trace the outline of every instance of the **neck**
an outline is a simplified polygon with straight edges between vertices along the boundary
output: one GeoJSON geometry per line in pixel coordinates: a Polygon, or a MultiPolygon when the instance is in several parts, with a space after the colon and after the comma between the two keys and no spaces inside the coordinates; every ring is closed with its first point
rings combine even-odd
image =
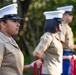
{"type": "Polygon", "coordinates": [[[63,22],[68,25],[69,23],[65,21],[63,22]]]}
{"type": "Polygon", "coordinates": [[[0,31],[8,37],[11,38],[11,35],[10,35],[6,32],[2,30],[0,31]]]}

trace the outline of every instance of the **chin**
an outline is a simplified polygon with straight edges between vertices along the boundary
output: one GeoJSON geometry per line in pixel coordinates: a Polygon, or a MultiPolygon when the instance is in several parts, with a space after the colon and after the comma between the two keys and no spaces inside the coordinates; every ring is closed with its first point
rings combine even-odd
{"type": "Polygon", "coordinates": [[[62,30],[59,30],[60,33],[62,30]]]}
{"type": "Polygon", "coordinates": [[[18,33],[19,32],[15,33],[12,35],[17,35],[18,33]]]}

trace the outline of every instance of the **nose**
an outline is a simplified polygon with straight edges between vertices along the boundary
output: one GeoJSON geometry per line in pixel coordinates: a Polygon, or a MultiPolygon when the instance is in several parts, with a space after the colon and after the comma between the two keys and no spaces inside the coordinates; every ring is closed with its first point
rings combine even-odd
{"type": "Polygon", "coordinates": [[[17,24],[20,28],[20,23],[18,22],[17,23],[17,24]]]}

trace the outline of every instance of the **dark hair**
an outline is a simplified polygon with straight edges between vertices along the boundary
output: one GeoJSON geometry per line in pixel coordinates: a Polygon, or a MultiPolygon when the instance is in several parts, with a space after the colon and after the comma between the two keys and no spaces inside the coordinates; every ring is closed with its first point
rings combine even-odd
{"type": "Polygon", "coordinates": [[[7,19],[1,19],[1,21],[6,23],[7,19]]]}
{"type": "Polygon", "coordinates": [[[50,19],[45,21],[44,32],[49,32],[54,33],[59,31],[59,25],[60,23],[53,19],[50,19]]]}

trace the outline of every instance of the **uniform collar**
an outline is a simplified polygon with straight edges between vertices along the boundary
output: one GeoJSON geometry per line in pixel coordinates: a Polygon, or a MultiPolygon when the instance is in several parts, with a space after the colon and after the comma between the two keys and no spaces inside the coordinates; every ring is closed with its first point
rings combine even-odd
{"type": "Polygon", "coordinates": [[[52,34],[53,37],[56,37],[57,35],[57,33],[52,34]]]}
{"type": "Polygon", "coordinates": [[[9,43],[8,42],[14,46],[15,47],[20,48],[18,46],[12,37],[11,38],[10,40],[9,37],[8,37],[4,34],[1,32],[0,33],[0,37],[5,43],[9,43]],[[11,42],[11,40],[12,40],[12,41],[11,42]]]}
{"type": "Polygon", "coordinates": [[[58,33],[54,33],[56,34],[53,34],[51,35],[59,40],[59,38],[58,33]]]}
{"type": "Polygon", "coordinates": [[[0,38],[5,42],[9,42],[10,41],[8,37],[4,34],[1,32],[0,33],[0,38]]]}

